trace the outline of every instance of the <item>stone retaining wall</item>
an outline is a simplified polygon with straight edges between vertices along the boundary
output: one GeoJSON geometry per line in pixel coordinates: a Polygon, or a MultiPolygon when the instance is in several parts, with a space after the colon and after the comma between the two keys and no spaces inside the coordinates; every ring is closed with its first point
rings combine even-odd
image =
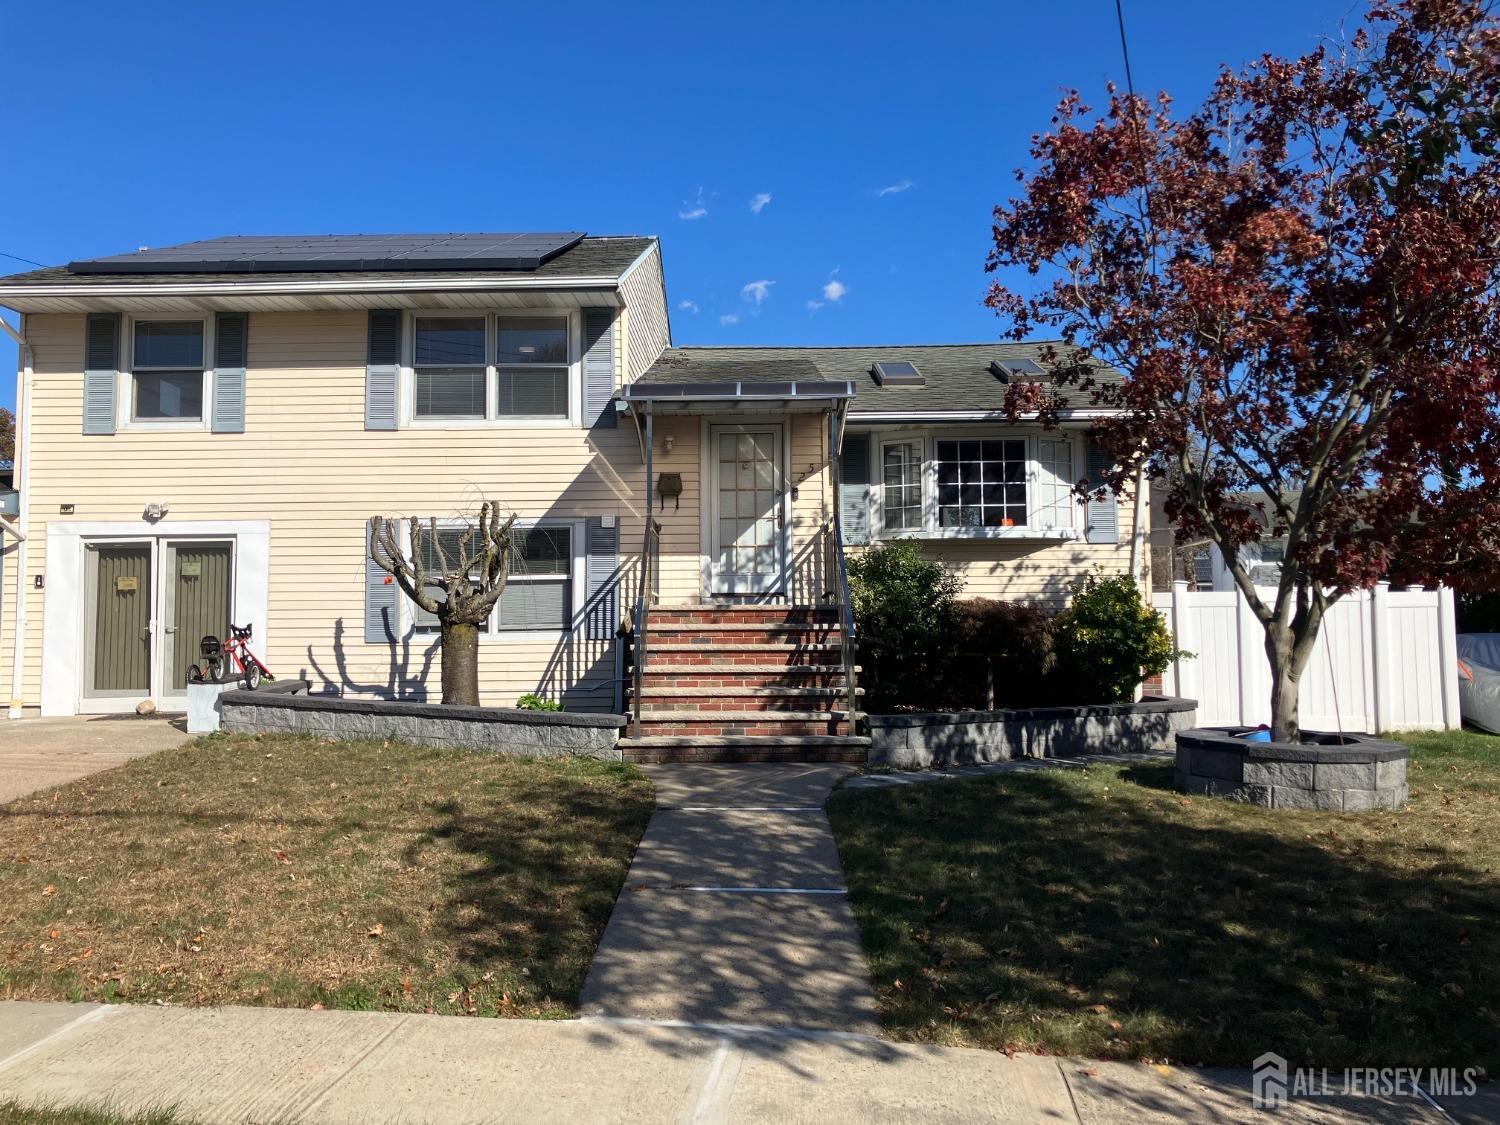
{"type": "Polygon", "coordinates": [[[1196,723],[1196,701],[1166,696],[1129,704],[965,712],[874,715],[868,717],[872,742],[868,763],[902,769],[919,769],[1003,761],[1022,756],[1047,757],[1171,750],[1175,733],[1196,723]]]}
{"type": "Polygon", "coordinates": [[[1367,736],[1348,736],[1355,741],[1338,746],[1249,741],[1235,736],[1246,728],[1186,730],[1176,736],[1176,785],[1185,792],[1207,794],[1269,807],[1347,811],[1397,808],[1407,800],[1407,747],[1367,736]]]}
{"type": "Polygon", "coordinates": [[[278,681],[275,690],[227,691],[221,697],[222,729],[233,732],[318,734],[339,737],[369,737],[398,739],[431,745],[468,747],[527,757],[579,756],[621,761],[618,737],[626,722],[625,716],[457,706],[305,694],[307,683],[278,681]]]}

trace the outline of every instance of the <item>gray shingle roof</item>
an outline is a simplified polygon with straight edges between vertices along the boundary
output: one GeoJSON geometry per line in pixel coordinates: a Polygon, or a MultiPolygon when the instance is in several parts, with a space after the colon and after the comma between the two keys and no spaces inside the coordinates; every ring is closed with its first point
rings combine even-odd
{"type": "MultiPolygon", "coordinates": [[[[990,362],[1010,358],[1031,358],[1046,367],[1042,354],[1049,341],[1021,343],[844,347],[679,347],[666,350],[640,380],[644,383],[686,383],[731,381],[852,380],[857,388],[850,414],[995,410],[1003,405],[1006,387],[989,369],[990,362]],[[870,372],[875,361],[912,361],[927,379],[924,387],[880,386],[870,372]]],[[[1090,392],[1071,386],[1063,389],[1070,408],[1086,409],[1094,406],[1090,392]]],[[[1095,369],[1099,382],[1119,380],[1118,372],[1102,365],[1095,369]]]]}
{"type": "MultiPolygon", "coordinates": [[[[37,285],[66,285],[80,288],[129,285],[149,290],[151,286],[235,282],[302,282],[350,280],[393,280],[410,282],[413,270],[355,272],[339,271],[283,272],[264,274],[240,272],[213,273],[99,274],[76,274],[63,265],[0,277],[0,291],[37,285]]],[[[469,277],[513,280],[519,275],[540,278],[562,277],[615,278],[652,245],[655,239],[642,236],[590,236],[533,270],[440,270],[445,274],[460,272],[469,277]]]]}

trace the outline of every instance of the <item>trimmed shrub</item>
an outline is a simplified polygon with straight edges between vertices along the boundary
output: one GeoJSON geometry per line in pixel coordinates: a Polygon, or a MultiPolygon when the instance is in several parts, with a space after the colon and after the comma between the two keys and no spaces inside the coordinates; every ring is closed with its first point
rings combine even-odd
{"type": "Polygon", "coordinates": [[[1081,704],[1130,702],[1136,687],[1146,679],[1162,672],[1174,656],[1174,642],[1161,615],[1143,601],[1136,584],[1128,576],[1104,577],[1089,575],[1073,584],[1070,604],[1056,619],[1056,647],[1058,691],[1068,702],[1081,704]]]}
{"type": "Polygon", "coordinates": [[[963,582],[941,564],[924,556],[919,543],[912,540],[892,540],[859,553],[849,560],[850,586],[859,638],[859,661],[866,709],[873,712],[907,709],[931,709],[939,704],[939,680],[952,650],[955,623],[954,603],[963,582]]]}
{"type": "Polygon", "coordinates": [[[1057,686],[1052,674],[1055,664],[1054,616],[1040,606],[978,598],[961,600],[955,604],[955,629],[950,658],[943,680],[944,706],[960,710],[987,709],[992,681],[995,708],[1046,706],[1055,701],[1057,686]]]}

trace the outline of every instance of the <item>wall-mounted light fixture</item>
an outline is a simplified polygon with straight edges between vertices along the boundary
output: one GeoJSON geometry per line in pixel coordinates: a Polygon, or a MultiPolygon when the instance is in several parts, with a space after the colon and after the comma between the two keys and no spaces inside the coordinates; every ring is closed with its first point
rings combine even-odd
{"type": "Polygon", "coordinates": [[[143,513],[143,518],[148,522],[154,523],[159,521],[167,515],[169,510],[169,505],[165,502],[152,502],[147,505],[143,513]]]}
{"type": "Polygon", "coordinates": [[[675,436],[670,432],[664,435],[663,441],[664,451],[669,454],[673,451],[675,444],[675,436]]]}

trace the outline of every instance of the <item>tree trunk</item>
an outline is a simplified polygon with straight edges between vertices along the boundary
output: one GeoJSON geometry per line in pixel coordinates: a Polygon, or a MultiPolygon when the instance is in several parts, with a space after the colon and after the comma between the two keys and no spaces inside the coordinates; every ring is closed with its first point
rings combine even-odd
{"type": "Polygon", "coordinates": [[[478,677],[478,627],[467,623],[443,623],[441,627],[442,700],[445,705],[479,706],[478,677]]]}
{"type": "Polygon", "coordinates": [[[1293,630],[1285,625],[1271,625],[1266,628],[1265,646],[1270,666],[1272,679],[1271,706],[1272,717],[1271,730],[1273,741],[1300,743],[1300,724],[1299,705],[1301,668],[1296,660],[1293,630]]]}

